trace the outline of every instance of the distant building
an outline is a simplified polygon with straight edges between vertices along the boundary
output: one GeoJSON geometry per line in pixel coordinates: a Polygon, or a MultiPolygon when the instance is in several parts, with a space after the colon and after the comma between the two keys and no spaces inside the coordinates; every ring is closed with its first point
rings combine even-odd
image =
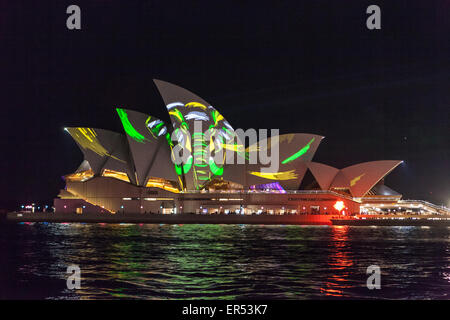
{"type": "Polygon", "coordinates": [[[417,201],[401,202],[402,195],[384,185],[384,178],[403,161],[387,160],[362,163],[340,169],[311,161],[323,137],[315,134],[296,133],[280,135],[277,140],[273,137],[255,142],[247,147],[237,139],[235,130],[219,111],[201,98],[186,90],[170,83],[154,80],[165,103],[172,122],[170,127],[159,119],[139,112],[121,108],[116,109],[123,126],[124,134],[98,129],[82,127],[64,128],[77,143],[84,155],[84,160],[75,172],[64,176],[66,186],[54,201],[55,212],[100,213],[143,213],[252,214],[296,214],[329,215],[375,214],[400,211],[416,214],[437,214],[448,213],[448,209],[417,201]],[[275,172],[264,172],[260,169],[268,166],[259,162],[251,164],[249,159],[263,148],[271,149],[276,146],[279,150],[279,169],[275,172]],[[172,161],[177,146],[189,152],[189,157],[178,165],[172,161]],[[211,154],[223,152],[224,161],[216,162],[211,154]],[[205,134],[205,129],[219,138],[212,142],[205,134]],[[236,161],[229,165],[226,160],[232,156],[236,161]],[[195,125],[201,123],[200,129],[195,125]]]}

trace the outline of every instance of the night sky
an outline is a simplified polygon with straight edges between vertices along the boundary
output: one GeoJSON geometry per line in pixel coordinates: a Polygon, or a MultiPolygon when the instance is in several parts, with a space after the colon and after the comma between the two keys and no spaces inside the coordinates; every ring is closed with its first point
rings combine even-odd
{"type": "Polygon", "coordinates": [[[340,168],[365,161],[398,159],[406,161],[387,177],[386,184],[403,195],[404,199],[423,199],[438,204],[450,204],[449,164],[450,50],[450,1],[275,1],[271,4],[255,1],[71,1],[1,1],[0,6],[0,42],[1,152],[0,209],[15,209],[18,205],[33,202],[50,204],[64,184],[60,176],[73,172],[83,160],[82,154],[70,136],[62,130],[66,126],[88,126],[123,132],[114,108],[120,106],[147,113],[169,121],[163,102],[151,79],[156,78],[177,84],[197,94],[216,107],[235,128],[279,128],[281,133],[313,133],[325,136],[313,160],[340,168]],[[382,29],[371,31],[366,28],[366,7],[371,4],[380,5],[382,12],[382,29]],[[71,3],[81,6],[82,30],[71,31],[66,28],[66,9],[71,3]]]}

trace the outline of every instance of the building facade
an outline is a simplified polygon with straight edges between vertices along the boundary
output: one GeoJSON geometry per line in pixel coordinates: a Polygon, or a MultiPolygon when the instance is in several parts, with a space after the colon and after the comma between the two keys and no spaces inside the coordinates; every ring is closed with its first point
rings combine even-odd
{"type": "MultiPolygon", "coordinates": [[[[296,133],[264,137],[256,141],[244,142],[231,125],[217,109],[201,98],[185,89],[164,81],[154,80],[164,101],[172,123],[168,125],[161,120],[150,115],[123,108],[116,109],[123,127],[123,134],[95,128],[77,127],[65,128],[84,154],[84,160],[75,172],[64,176],[66,186],[54,201],[55,212],[76,212],[80,214],[98,213],[111,214],[121,213],[166,214],[200,214],[339,215],[367,214],[384,212],[384,208],[401,211],[401,195],[384,185],[384,178],[402,162],[398,160],[385,160],[362,163],[339,169],[312,160],[324,136],[305,133],[296,133]],[[278,170],[267,171],[267,164],[257,157],[262,151],[277,155],[278,170]]],[[[422,209],[409,211],[419,214],[448,212],[422,203],[422,209]]],[[[407,203],[402,207],[415,209],[416,203],[407,203]]]]}

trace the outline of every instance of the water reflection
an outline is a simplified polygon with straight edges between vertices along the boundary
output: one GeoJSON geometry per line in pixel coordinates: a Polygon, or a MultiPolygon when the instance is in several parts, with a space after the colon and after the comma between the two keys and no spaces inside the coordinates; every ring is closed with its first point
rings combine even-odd
{"type": "Polygon", "coordinates": [[[449,229],[395,228],[390,227],[368,228],[314,226],[185,225],[37,224],[17,224],[0,231],[0,298],[105,299],[125,298],[148,299],[235,299],[250,298],[273,299],[336,298],[407,298],[428,297],[447,298],[450,292],[449,251],[449,229]],[[365,268],[373,264],[381,265],[382,273],[382,290],[367,292],[365,268]],[[80,290],[73,291],[66,289],[67,265],[77,264],[81,267],[82,286],[80,290]]]}
{"type": "Polygon", "coordinates": [[[344,297],[344,289],[345,289],[350,287],[349,280],[350,276],[350,272],[349,268],[354,264],[351,258],[351,248],[348,239],[349,226],[333,226],[331,229],[331,234],[329,247],[330,247],[327,264],[329,268],[328,277],[324,285],[320,290],[325,296],[336,297],[344,297]]]}

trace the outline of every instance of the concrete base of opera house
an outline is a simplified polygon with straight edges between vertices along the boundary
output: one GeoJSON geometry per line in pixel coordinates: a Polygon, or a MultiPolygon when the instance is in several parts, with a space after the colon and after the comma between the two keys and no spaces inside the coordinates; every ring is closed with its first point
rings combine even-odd
{"type": "Polygon", "coordinates": [[[331,219],[336,218],[336,215],[259,215],[215,214],[211,215],[183,213],[181,214],[149,214],[133,213],[122,214],[118,213],[114,214],[87,214],[65,213],[44,213],[38,212],[34,213],[26,212],[9,212],[6,217],[6,221],[13,222],[52,222],[61,223],[65,222],[90,223],[137,223],[160,224],[250,224],[273,225],[331,225],[331,219]]]}

